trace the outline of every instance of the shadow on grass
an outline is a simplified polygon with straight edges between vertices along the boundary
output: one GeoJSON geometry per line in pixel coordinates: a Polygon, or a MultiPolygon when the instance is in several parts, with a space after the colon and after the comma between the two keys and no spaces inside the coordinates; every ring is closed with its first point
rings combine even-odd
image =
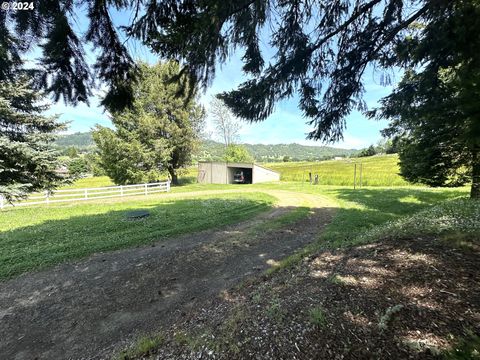
{"type": "Polygon", "coordinates": [[[271,208],[272,204],[264,200],[242,199],[213,199],[188,199],[158,204],[145,204],[140,207],[151,214],[147,218],[133,221],[127,219],[127,213],[140,208],[132,208],[98,214],[75,216],[66,219],[48,220],[39,224],[21,227],[12,230],[0,232],[0,280],[28,271],[46,267],[72,259],[82,258],[94,253],[150,244],[179,235],[222,226],[245,220],[271,208]]]}
{"type": "Polygon", "coordinates": [[[432,189],[412,189],[404,188],[398,189],[392,188],[388,189],[382,188],[377,189],[373,188],[361,189],[356,190],[350,189],[341,189],[337,190],[339,199],[356,203],[363,206],[369,210],[382,212],[393,215],[404,215],[411,214],[442,201],[468,196],[464,191],[451,189],[440,191],[432,189]]]}
{"type": "Polygon", "coordinates": [[[405,216],[411,215],[444,201],[467,196],[464,192],[457,190],[436,191],[413,189],[361,189],[357,190],[345,189],[335,190],[337,199],[349,202],[346,205],[338,210],[337,215],[321,238],[322,242],[330,243],[335,246],[351,245],[349,241],[367,230],[390,221],[394,221],[405,216]]]}
{"type": "Polygon", "coordinates": [[[282,272],[272,277],[253,280],[241,289],[222,295],[223,303],[203,309],[179,327],[175,327],[175,332],[184,330],[189,342],[180,342],[173,338],[160,345],[159,358],[174,358],[191,354],[206,346],[222,359],[245,359],[263,355],[267,343],[270,358],[331,359],[441,359],[447,350],[449,359],[477,359],[479,340],[478,314],[480,310],[480,253],[464,252],[440,241],[434,237],[415,238],[397,239],[345,249],[327,250],[305,261],[301,267],[291,272],[282,272]],[[321,321],[312,322],[313,311],[321,315],[321,321]]]}

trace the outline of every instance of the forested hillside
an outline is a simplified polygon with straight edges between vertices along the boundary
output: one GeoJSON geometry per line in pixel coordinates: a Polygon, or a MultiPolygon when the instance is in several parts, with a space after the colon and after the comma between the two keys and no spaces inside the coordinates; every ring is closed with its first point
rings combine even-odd
{"type": "MultiPolygon", "coordinates": [[[[342,149],[324,146],[307,146],[295,144],[277,144],[273,145],[255,144],[243,144],[251,155],[258,161],[263,162],[270,162],[288,160],[290,161],[311,160],[322,160],[332,158],[338,156],[351,156],[357,154],[359,150],[342,149]]],[[[96,146],[89,131],[84,133],[77,133],[66,135],[62,135],[55,143],[62,149],[73,147],[82,152],[88,152],[96,146]]],[[[221,160],[223,154],[224,148],[223,144],[210,140],[205,140],[202,144],[195,159],[198,160],[221,160]]]]}

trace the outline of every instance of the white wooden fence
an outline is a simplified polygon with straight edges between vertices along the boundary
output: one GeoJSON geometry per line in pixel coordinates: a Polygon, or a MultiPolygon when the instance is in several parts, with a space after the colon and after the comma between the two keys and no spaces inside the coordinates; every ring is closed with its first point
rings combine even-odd
{"type": "Polygon", "coordinates": [[[91,188],[69,189],[57,190],[53,192],[46,191],[43,193],[37,193],[33,194],[26,199],[12,204],[8,203],[0,194],[0,209],[9,206],[23,206],[39,204],[46,204],[62,202],[69,202],[90,200],[108,198],[129,196],[136,195],[145,195],[162,192],[166,192],[170,191],[170,181],[164,182],[139,184],[91,188]]]}

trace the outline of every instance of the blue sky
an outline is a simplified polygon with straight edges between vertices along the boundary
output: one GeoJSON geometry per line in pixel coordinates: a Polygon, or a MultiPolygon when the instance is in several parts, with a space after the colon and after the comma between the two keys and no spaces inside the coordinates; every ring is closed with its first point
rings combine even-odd
{"type": "MultiPolygon", "coordinates": [[[[275,110],[269,118],[263,122],[251,124],[243,121],[240,136],[240,141],[246,143],[276,144],[281,143],[298,143],[308,145],[322,145],[322,143],[309,140],[305,140],[307,132],[311,131],[311,127],[305,124],[306,120],[297,108],[298,98],[294,96],[290,99],[277,104],[275,110]]],[[[104,126],[112,126],[108,116],[99,105],[99,99],[102,91],[100,89],[91,100],[90,107],[82,103],[76,107],[65,106],[62,102],[52,104],[49,114],[60,114],[61,121],[70,121],[69,133],[88,131],[97,124],[104,126]]],[[[381,139],[380,131],[388,124],[384,121],[367,120],[361,113],[354,111],[347,119],[347,127],[342,141],[332,145],[336,147],[349,148],[362,148],[374,143],[381,139]]],[[[210,133],[213,129],[208,114],[210,98],[217,93],[233,89],[246,79],[242,71],[241,53],[236,52],[225,65],[219,65],[213,83],[201,96],[200,100],[207,110],[206,132],[210,133]]],[[[372,71],[367,71],[365,77],[365,84],[366,92],[364,98],[369,107],[374,107],[379,99],[389,94],[392,88],[381,86],[377,75],[372,71]]],[[[136,59],[153,63],[157,61],[156,57],[138,43],[130,41],[128,46],[136,59]]],[[[129,15],[114,13],[116,25],[128,23],[129,15]]],[[[85,17],[80,14],[76,22],[78,29],[84,30],[85,25],[85,17]]],[[[93,52],[87,48],[87,59],[92,63],[95,57],[93,52]]],[[[264,44],[264,54],[270,54],[271,50],[264,44]]]]}

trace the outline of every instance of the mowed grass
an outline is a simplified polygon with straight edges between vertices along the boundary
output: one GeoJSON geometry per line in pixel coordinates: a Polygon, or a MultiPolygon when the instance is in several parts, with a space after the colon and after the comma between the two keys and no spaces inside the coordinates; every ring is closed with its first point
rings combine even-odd
{"type": "Polygon", "coordinates": [[[318,162],[299,162],[271,163],[265,164],[265,166],[280,173],[282,181],[309,181],[309,172],[311,172],[313,178],[317,173],[319,176],[319,185],[328,185],[353,186],[354,180],[355,164],[357,164],[357,185],[360,185],[360,164],[362,164],[362,173],[361,180],[363,186],[403,186],[410,185],[399,175],[398,156],[395,154],[391,155],[383,155],[368,157],[347,159],[343,160],[334,160],[318,162]]]}
{"type": "Polygon", "coordinates": [[[93,188],[111,186],[115,186],[115,185],[111,179],[107,176],[95,176],[97,177],[93,177],[81,178],[76,180],[71,184],[62,187],[59,189],[72,189],[89,188],[93,188]]]}
{"type": "Polygon", "coordinates": [[[198,197],[194,199],[162,199],[160,195],[154,198],[134,199],[130,201],[98,201],[50,206],[41,206],[10,209],[0,212],[0,279],[5,279],[25,272],[43,268],[69,260],[81,258],[97,252],[109,251],[124,248],[149,244],[178,235],[222,226],[244,220],[271,208],[276,200],[272,196],[260,193],[245,193],[240,196],[234,194],[198,197]],[[126,212],[145,208],[151,215],[143,220],[132,221],[126,219],[126,212]]]}
{"type": "MultiPolygon", "coordinates": [[[[304,257],[327,248],[336,248],[352,246],[362,243],[372,242],[379,239],[369,235],[369,232],[418,213],[432,209],[452,200],[459,201],[468,201],[468,188],[448,189],[434,189],[414,187],[398,187],[394,188],[376,187],[370,187],[354,190],[350,187],[306,185],[294,182],[281,184],[263,184],[256,187],[263,188],[281,188],[285,190],[296,191],[326,196],[330,198],[337,206],[336,214],[332,221],[323,232],[319,234],[312,244],[300,250],[296,254],[285,259],[280,263],[280,268],[292,266],[304,257]]],[[[473,219],[480,222],[478,213],[473,219]]],[[[448,208],[455,207],[456,202],[448,208]]]]}

